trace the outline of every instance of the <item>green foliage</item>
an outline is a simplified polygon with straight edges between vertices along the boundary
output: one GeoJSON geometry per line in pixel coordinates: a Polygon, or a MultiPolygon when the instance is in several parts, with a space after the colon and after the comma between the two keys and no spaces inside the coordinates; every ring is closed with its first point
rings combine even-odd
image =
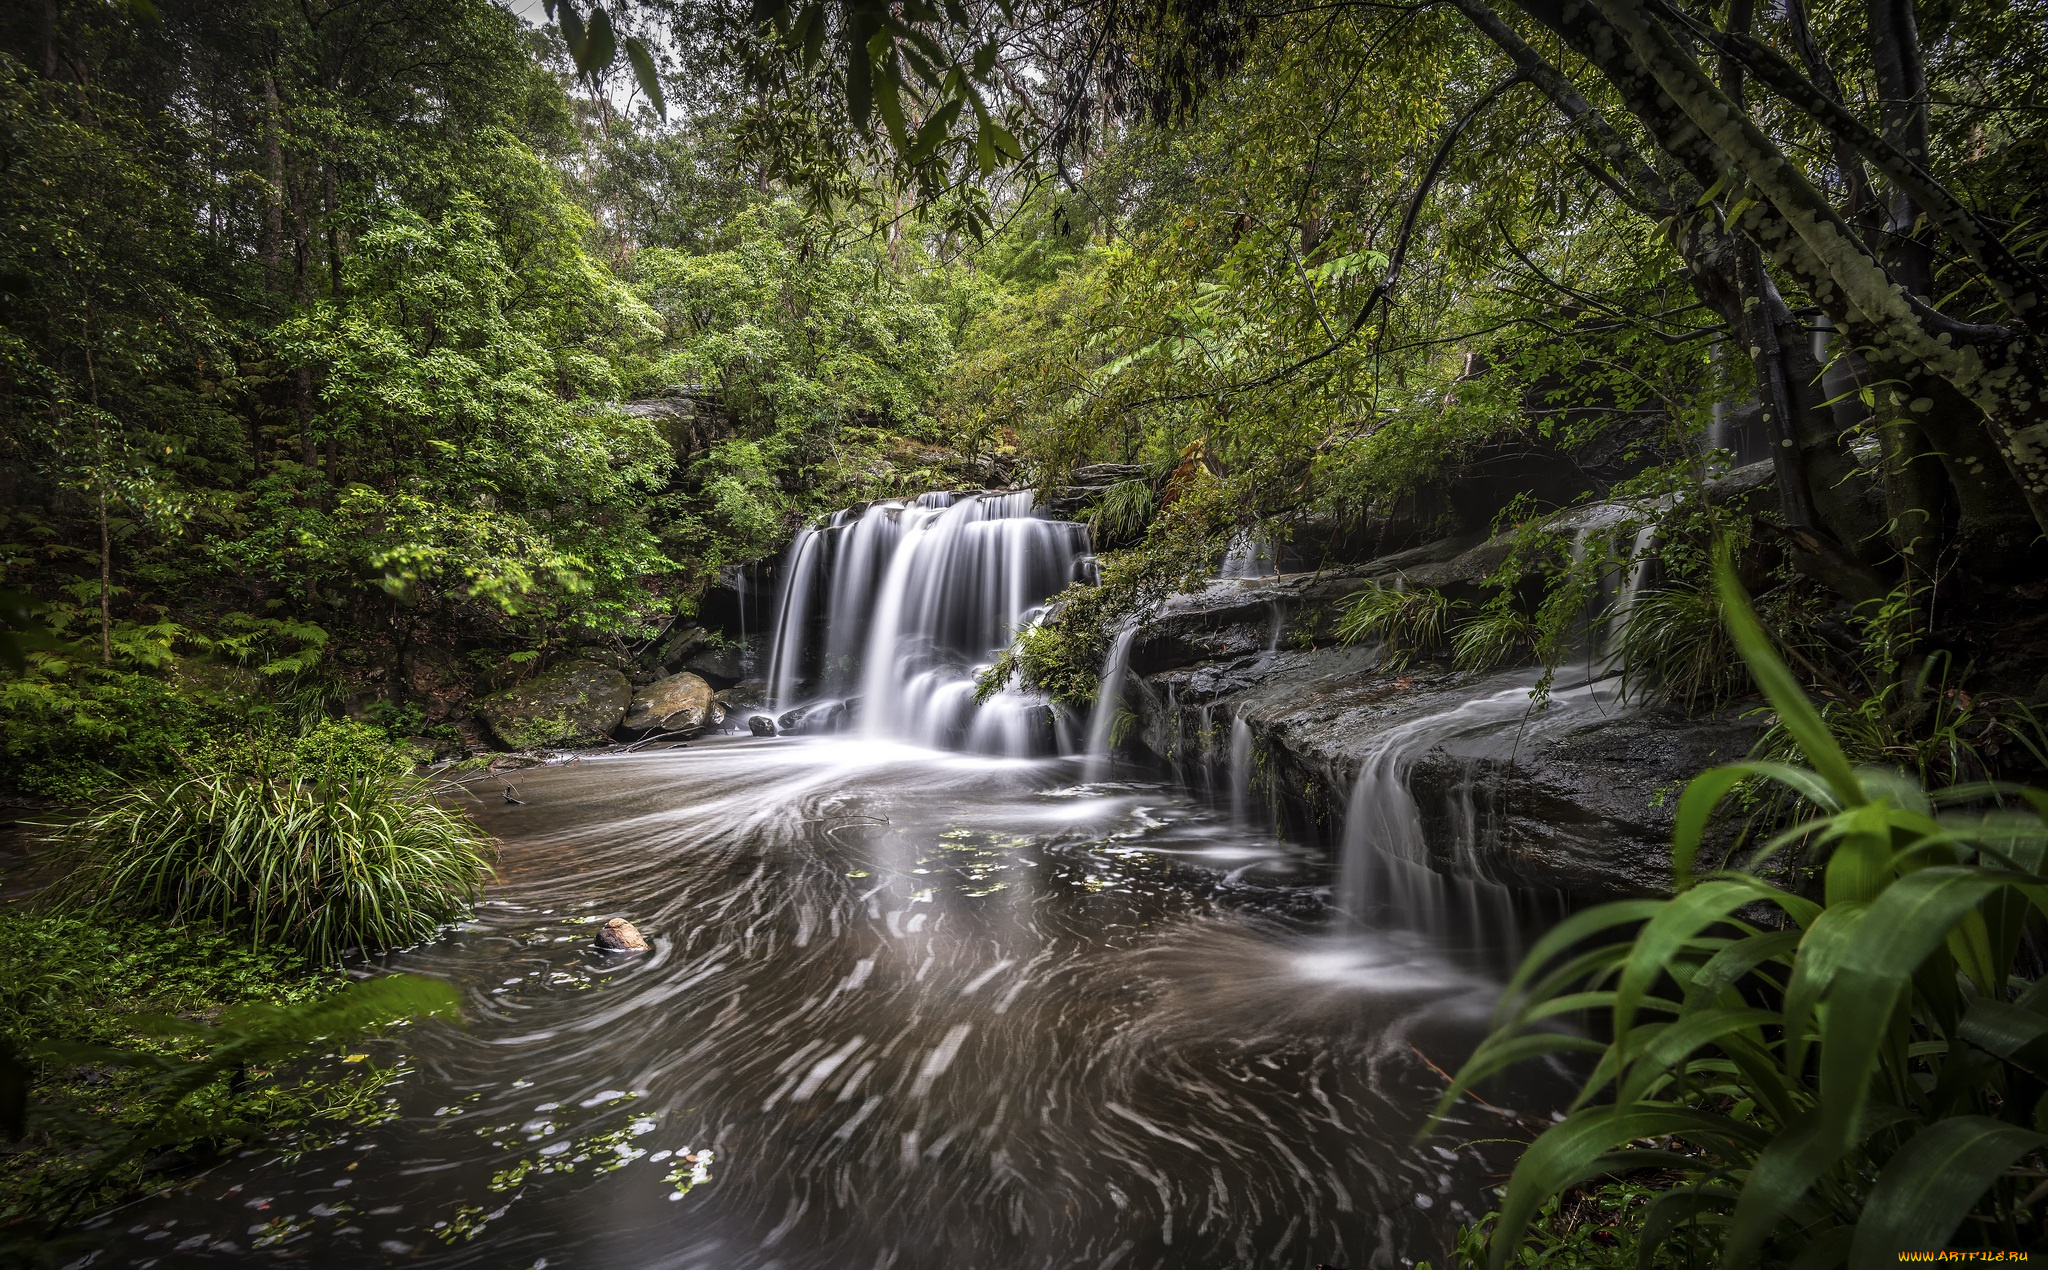
{"type": "MultiPolygon", "coordinates": [[[[470,909],[490,871],[493,848],[466,816],[438,805],[431,788],[373,767],[356,775],[333,770],[305,780],[200,774],[136,787],[106,797],[54,835],[71,864],[60,893],[66,903],[85,912],[140,914],[237,930],[253,943],[284,942],[324,964],[352,949],[375,951],[417,943],[470,909]]],[[[349,749],[356,738],[343,728],[312,735],[313,755],[349,749]]]]}
{"type": "Polygon", "coordinates": [[[1625,695],[1663,698],[1690,712],[1711,709],[1748,692],[1751,682],[1722,621],[1718,600],[1710,588],[1693,579],[1680,579],[1638,596],[1621,626],[1619,647],[1625,695]]]}
{"type": "Polygon", "coordinates": [[[1446,617],[1453,606],[1439,590],[1425,586],[1387,585],[1375,580],[1342,604],[1335,633],[1346,645],[1368,639],[1379,640],[1386,652],[1385,665],[1390,669],[1404,668],[1416,654],[1436,648],[1443,636],[1446,617]]]}
{"type": "MultiPolygon", "coordinates": [[[[1661,1189],[1644,1181],[1624,1179],[1562,1192],[1549,1198],[1531,1220],[1526,1237],[1515,1247],[1510,1265],[1526,1270],[1641,1270],[1638,1232],[1648,1206],[1662,1194],[1661,1189]]],[[[1450,1264],[1462,1270],[1477,1270],[1487,1264],[1489,1236],[1500,1215],[1491,1211],[1459,1231],[1450,1264]]],[[[1700,1238],[1700,1233],[1689,1229],[1675,1232],[1672,1240],[1657,1251],[1650,1264],[1657,1267],[1691,1267],[1712,1264],[1712,1240],[1700,1238]]],[[[1421,1262],[1416,1270],[1425,1270],[1429,1263],[1421,1262]]]]}
{"type": "Polygon", "coordinates": [[[82,915],[9,910],[0,914],[0,1048],[12,1050],[28,1103],[26,1133],[0,1160],[0,1256],[39,1256],[77,1247],[76,1219],[137,1193],[259,1137],[320,1135],[386,1112],[377,1097],[389,1074],[369,1063],[308,1064],[355,1033],[414,1017],[453,1013],[454,999],[446,985],[401,976],[352,986],[338,971],[316,970],[298,954],[272,946],[251,947],[220,933],[135,918],[101,921],[82,915]]]}
{"type": "Polygon", "coordinates": [[[1101,541],[1129,541],[1140,536],[1150,520],[1156,504],[1156,496],[1150,481],[1139,478],[1120,481],[1107,488],[1096,502],[1089,516],[1088,522],[1092,533],[1101,541]]]}
{"type": "Polygon", "coordinates": [[[1607,904],[1569,917],[1538,942],[1504,993],[1493,1033],[1460,1073],[1445,1103],[1505,1066],[1545,1053],[1586,1053],[1594,1067],[1569,1114],[1528,1147],[1508,1184],[1488,1254],[1495,1268],[1514,1260],[1531,1221],[1549,1198],[1592,1177],[1646,1167],[1672,1171],[1679,1180],[1648,1207],[1639,1238],[1646,1258],[1685,1228],[1712,1230],[1723,1266],[1775,1263],[1893,1265],[1900,1249],[2025,1246],[2042,1228],[2025,1198],[2035,1188],[2048,1090],[2032,1044],[2048,1033],[2042,993],[2018,972],[2017,950],[2048,901],[2048,795],[1972,784],[1931,793],[1897,769],[1855,767],[1761,630],[1724,554],[1717,567],[1717,593],[1731,637],[1809,766],[1754,761],[1713,769],[1691,783],[1680,803],[1674,845],[1677,896],[1607,904]],[[1754,778],[1786,785],[1814,812],[1760,846],[1750,868],[1795,849],[1821,879],[1817,901],[1742,869],[1695,877],[1694,863],[1710,819],[1732,788],[1754,778]],[[1574,1012],[1591,1013],[1607,1043],[1560,1024],[1574,1012]]]}

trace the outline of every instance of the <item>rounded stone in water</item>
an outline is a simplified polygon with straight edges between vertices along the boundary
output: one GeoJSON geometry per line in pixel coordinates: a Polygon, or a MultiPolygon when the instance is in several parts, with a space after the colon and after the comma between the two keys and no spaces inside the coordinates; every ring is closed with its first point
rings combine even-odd
{"type": "Polygon", "coordinates": [[[597,942],[608,951],[631,952],[647,951],[651,945],[633,924],[621,918],[612,918],[597,933],[597,942]]]}

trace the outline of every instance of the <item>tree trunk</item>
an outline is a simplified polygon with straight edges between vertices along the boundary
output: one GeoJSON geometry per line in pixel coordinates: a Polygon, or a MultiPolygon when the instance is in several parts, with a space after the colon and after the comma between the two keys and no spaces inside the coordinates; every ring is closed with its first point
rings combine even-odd
{"type": "Polygon", "coordinates": [[[281,104],[273,74],[265,73],[262,82],[264,101],[264,149],[267,184],[265,217],[259,250],[265,273],[266,286],[274,296],[282,290],[282,255],[284,232],[284,170],[281,137],[281,104]]]}
{"type": "Polygon", "coordinates": [[[100,552],[100,578],[99,601],[102,666],[111,668],[111,546],[108,511],[105,493],[102,489],[98,494],[97,503],[100,552]]]}
{"type": "MultiPolygon", "coordinates": [[[[1742,204],[1738,228],[1776,263],[1791,272],[1817,304],[1861,344],[1876,347],[1884,357],[1944,378],[1981,409],[2036,521],[2048,531],[2048,357],[2025,330],[1960,322],[1930,308],[1900,288],[1794,163],[1712,82],[1660,21],[1636,0],[1593,0],[1592,5],[1567,7],[1558,0],[1518,0],[1531,15],[1554,29],[1610,82],[1659,146],[1704,187],[1724,181],[1731,172],[1747,182],[1730,195],[1742,204]]],[[[2028,294],[2015,300],[2022,315],[2041,298],[2028,294]]]]}

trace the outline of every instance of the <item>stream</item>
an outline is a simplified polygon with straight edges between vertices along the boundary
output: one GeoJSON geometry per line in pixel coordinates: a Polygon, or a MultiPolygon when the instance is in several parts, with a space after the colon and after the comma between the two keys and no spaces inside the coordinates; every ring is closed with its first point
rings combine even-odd
{"type": "Polygon", "coordinates": [[[394,1117],[318,1149],[255,1151],[111,1218],[112,1246],[76,1265],[184,1266],[278,1259],[313,1265],[875,1270],[1439,1265],[1531,1126],[1503,1106],[1551,1107],[1556,1088],[1492,1087],[1426,1144],[1415,1137],[1448,1078],[1485,1030],[1501,976],[1542,911],[1500,887],[1439,877],[1418,863],[1404,765],[1474,711],[1515,709],[1510,692],[1407,729],[1366,769],[1338,857],[1276,838],[1249,802],[1249,734],[1232,741],[1233,797],[1210,800],[1115,760],[1108,745],[1128,637],[1118,639],[1094,721],[1073,720],[1016,686],[979,694],[975,676],[1063,586],[1094,576],[1087,528],[1041,516],[1029,493],[969,491],[851,508],[799,534],[784,565],[767,671],[781,735],[708,738],[665,752],[599,757],[517,773],[518,805],[486,792],[477,817],[504,845],[499,878],[475,917],[432,942],[361,966],[440,976],[464,993],[465,1025],[424,1024],[361,1051],[403,1069],[394,1117]],[[596,923],[629,918],[653,943],[643,955],[599,952],[596,923]]]}
{"type": "Polygon", "coordinates": [[[398,1117],[302,1155],[257,1151],[202,1176],[187,1190],[115,1213],[113,1246],[77,1265],[213,1265],[250,1261],[500,1267],[1030,1267],[1387,1266],[1438,1257],[1502,1166],[1495,1149],[1459,1145],[1515,1132],[1485,1108],[1468,1108],[1429,1146],[1411,1140],[1453,1066],[1479,1036],[1494,994],[1487,934],[1362,932],[1332,920],[1325,857],[1263,834],[1172,787],[1127,773],[1084,785],[1079,759],[976,757],[862,739],[727,738],[659,754],[583,761],[519,774],[520,805],[484,804],[479,819],[505,842],[500,881],[474,919],[432,944],[380,958],[377,967],[442,976],[464,992],[465,1025],[423,1024],[365,1048],[404,1065],[398,1117]],[[628,915],[655,945],[643,956],[596,952],[595,921],[628,915]]]}

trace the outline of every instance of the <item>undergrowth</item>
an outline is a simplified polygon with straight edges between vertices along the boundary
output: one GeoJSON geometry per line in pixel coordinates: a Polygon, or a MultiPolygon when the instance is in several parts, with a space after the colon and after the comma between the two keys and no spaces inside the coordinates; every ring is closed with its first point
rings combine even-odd
{"type": "Polygon", "coordinates": [[[397,975],[358,984],[285,948],[251,947],[220,933],[143,919],[102,920],[87,916],[30,912],[15,903],[0,911],[0,1069],[24,1082],[0,1156],[0,1262],[54,1263],[90,1245],[76,1225],[85,1216],[180,1180],[252,1142],[285,1139],[304,1145],[389,1113],[383,1090],[394,1073],[341,1051],[346,1037],[405,1018],[453,1012],[453,991],[437,983],[397,975]]]}
{"type": "Polygon", "coordinates": [[[1571,916],[1539,940],[1501,997],[1494,1031],[1459,1074],[1442,1107],[1494,1073],[1542,1054],[1582,1053],[1590,1067],[1578,1099],[1521,1154],[1485,1242],[1493,1270],[1519,1262],[1546,1205],[1591,1179],[1656,1169],[1673,1179],[1633,1226],[1640,1264],[1689,1241],[1707,1240],[1716,1266],[1887,1267],[1904,1251],[2029,1247],[2044,1237],[2042,1167],[2048,1157],[2048,980],[2033,977],[2030,936],[2048,913],[2048,792],[1977,782],[1930,790],[1897,766],[1857,765],[1765,636],[1724,555],[1715,569],[1722,620],[1805,765],[1755,760],[1712,769],[1691,782],[1679,806],[1673,849],[1675,896],[1608,903],[1571,916]],[[1796,824],[1757,845],[1740,867],[1694,875],[1705,828],[1734,789],[1759,780],[1786,787],[1802,806],[1796,824]],[[1781,855],[1801,858],[1812,884],[1783,888],[1760,872],[1781,855]]]}

